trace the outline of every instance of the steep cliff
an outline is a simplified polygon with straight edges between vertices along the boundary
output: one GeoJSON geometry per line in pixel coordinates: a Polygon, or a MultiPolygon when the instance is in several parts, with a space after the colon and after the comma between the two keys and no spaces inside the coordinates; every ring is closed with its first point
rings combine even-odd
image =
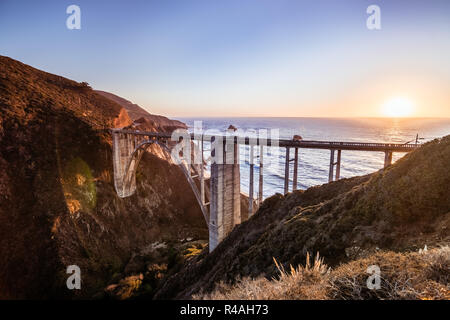
{"type": "Polygon", "coordinates": [[[121,199],[116,196],[112,181],[111,141],[108,128],[130,126],[132,121],[123,107],[92,90],[87,83],[79,83],[38,70],[7,57],[0,56],[0,298],[32,298],[90,296],[108,283],[112,275],[121,272],[134,253],[157,242],[175,242],[187,237],[207,239],[207,228],[200,210],[181,170],[159,155],[146,154],[137,173],[138,190],[131,198],[121,199]],[[66,287],[67,265],[79,265],[82,276],[82,290],[69,291],[66,287]]]}
{"type": "Polygon", "coordinates": [[[319,252],[329,266],[334,267],[341,263],[363,258],[379,250],[405,251],[416,250],[425,246],[436,247],[450,244],[450,136],[430,142],[407,155],[388,168],[367,176],[346,179],[301,191],[290,193],[285,196],[278,194],[266,199],[259,210],[252,218],[240,225],[209,255],[205,252],[190,261],[179,273],[168,280],[154,297],[159,298],[188,298],[202,291],[208,292],[221,282],[232,284],[240,278],[265,276],[269,278],[278,274],[273,258],[286,266],[304,264],[308,252],[312,254],[319,252]]]}

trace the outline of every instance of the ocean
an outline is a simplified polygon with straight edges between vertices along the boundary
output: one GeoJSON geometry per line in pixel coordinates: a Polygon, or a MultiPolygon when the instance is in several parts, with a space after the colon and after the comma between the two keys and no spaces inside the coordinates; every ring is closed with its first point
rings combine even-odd
{"type": "MultiPolygon", "coordinates": [[[[280,138],[291,140],[294,134],[299,135],[305,140],[350,141],[361,142],[402,143],[414,141],[418,133],[420,144],[450,134],[450,119],[423,119],[415,118],[409,119],[353,118],[349,119],[337,118],[177,118],[192,128],[195,121],[202,121],[203,130],[215,129],[225,133],[230,124],[245,131],[263,129],[278,129],[280,138]]],[[[316,185],[327,183],[330,157],[330,151],[313,149],[299,149],[298,188],[303,189],[316,185]]],[[[341,168],[341,178],[345,178],[362,175],[374,172],[382,168],[384,163],[384,152],[342,151],[341,168]]],[[[280,148],[279,152],[274,152],[272,161],[278,165],[271,165],[269,169],[264,169],[264,199],[278,192],[283,194],[285,153],[284,148],[280,148]]],[[[240,166],[241,182],[241,191],[248,194],[249,188],[249,161],[243,161],[240,166]]],[[[257,197],[259,168],[256,160],[254,175],[255,197],[257,197]]],[[[249,147],[241,146],[240,150],[241,158],[245,159],[249,147]]],[[[394,153],[393,163],[406,154],[404,153],[394,153]]],[[[290,191],[292,188],[293,163],[290,164],[290,191]]]]}

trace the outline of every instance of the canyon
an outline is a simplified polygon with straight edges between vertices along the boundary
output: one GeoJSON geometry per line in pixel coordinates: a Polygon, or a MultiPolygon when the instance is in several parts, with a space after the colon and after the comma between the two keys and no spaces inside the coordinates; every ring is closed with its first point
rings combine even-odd
{"type": "Polygon", "coordinates": [[[170,252],[184,239],[207,239],[207,228],[193,194],[178,167],[157,150],[146,153],[138,173],[138,190],[131,198],[121,199],[115,193],[112,180],[111,140],[109,129],[115,127],[143,126],[151,130],[186,128],[181,122],[151,115],[142,109],[138,118],[129,117],[127,109],[118,103],[92,90],[87,83],[80,83],[33,68],[11,58],[0,56],[0,263],[0,298],[52,298],[91,297],[108,285],[113,277],[120,278],[130,261],[137,254],[163,241],[170,252]],[[65,272],[68,265],[79,265],[83,275],[83,290],[68,290],[65,285],[67,276],[65,272]],[[141,119],[139,124],[133,122],[141,119]]]}

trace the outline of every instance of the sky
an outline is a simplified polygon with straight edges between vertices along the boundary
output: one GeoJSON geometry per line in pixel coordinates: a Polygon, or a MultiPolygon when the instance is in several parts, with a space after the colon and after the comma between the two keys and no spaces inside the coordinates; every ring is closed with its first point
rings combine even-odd
{"type": "Polygon", "coordinates": [[[178,117],[251,116],[304,117],[381,117],[385,116],[450,117],[450,0],[417,1],[413,0],[328,0],[237,0],[83,1],[79,0],[40,1],[0,0],[0,54],[19,60],[34,67],[79,81],[86,81],[96,89],[112,92],[142,106],[152,113],[178,117]],[[81,30],[71,30],[66,27],[66,8],[73,3],[81,8],[81,30]],[[368,5],[378,5],[381,12],[381,30],[369,30],[366,25],[368,5]]]}

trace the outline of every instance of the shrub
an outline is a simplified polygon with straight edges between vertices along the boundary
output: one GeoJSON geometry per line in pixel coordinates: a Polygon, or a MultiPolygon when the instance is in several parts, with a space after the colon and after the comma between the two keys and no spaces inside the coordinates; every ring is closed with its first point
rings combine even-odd
{"type": "Polygon", "coordinates": [[[210,294],[201,295],[197,295],[192,298],[197,299],[228,300],[283,300],[306,299],[326,299],[325,283],[329,270],[317,253],[317,255],[312,264],[308,253],[305,266],[299,266],[295,268],[291,266],[289,272],[274,259],[275,264],[279,272],[279,276],[270,280],[263,277],[259,277],[255,279],[245,278],[239,281],[233,286],[227,285],[222,282],[218,285],[215,291],[210,294]]]}

